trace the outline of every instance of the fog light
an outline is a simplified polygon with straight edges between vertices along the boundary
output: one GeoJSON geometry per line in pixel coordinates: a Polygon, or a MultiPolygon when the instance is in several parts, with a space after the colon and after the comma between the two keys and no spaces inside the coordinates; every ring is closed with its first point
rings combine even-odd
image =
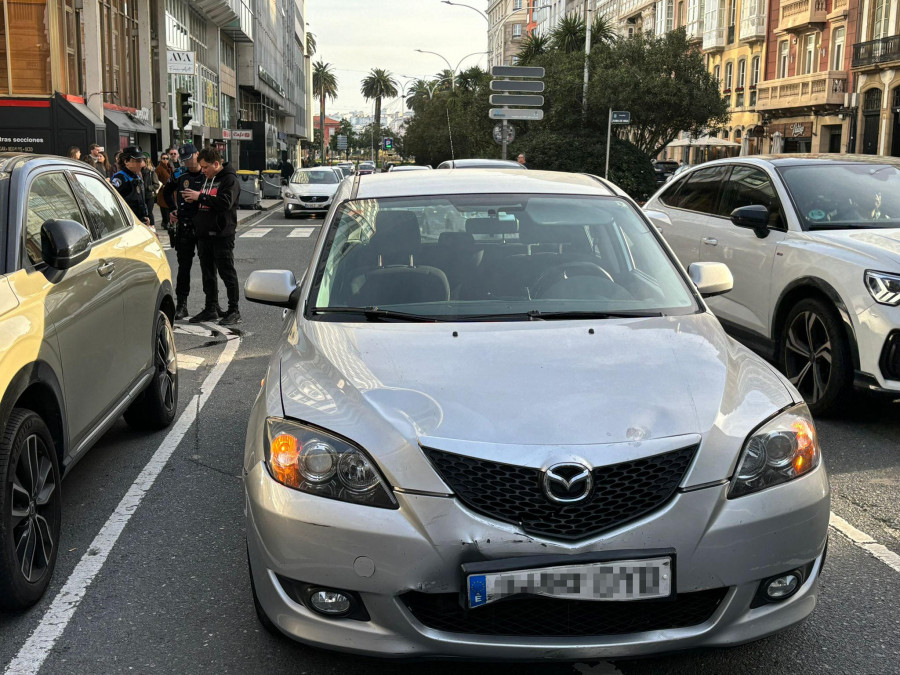
{"type": "Polygon", "coordinates": [[[317,611],[322,614],[335,617],[347,614],[352,608],[351,600],[348,596],[338,591],[319,590],[310,594],[309,599],[311,606],[317,611]]]}
{"type": "Polygon", "coordinates": [[[793,594],[799,587],[800,583],[800,579],[798,575],[794,573],[789,573],[769,580],[765,588],[766,596],[771,600],[780,600],[785,599],[793,594]]]}

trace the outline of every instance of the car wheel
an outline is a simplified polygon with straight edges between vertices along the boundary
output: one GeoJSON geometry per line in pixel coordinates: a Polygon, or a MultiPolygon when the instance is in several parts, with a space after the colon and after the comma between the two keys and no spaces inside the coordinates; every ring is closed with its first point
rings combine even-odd
{"type": "Polygon", "coordinates": [[[284,218],[286,219],[290,219],[291,217],[291,212],[287,209],[285,209],[284,212],[284,218]]]}
{"type": "Polygon", "coordinates": [[[283,635],[272,620],[268,616],[265,612],[259,600],[256,590],[249,555],[249,550],[247,550],[248,569],[251,583],[251,591],[255,610],[259,621],[268,633],[278,637],[283,637],[283,635]]]}
{"type": "Polygon", "coordinates": [[[48,428],[39,415],[30,410],[15,408],[11,413],[0,441],[0,608],[18,610],[32,606],[43,596],[51,578],[57,557],[61,519],[60,472],[55,447],[48,428]]]}
{"type": "Polygon", "coordinates": [[[178,374],[174,335],[169,319],[163,312],[159,310],[154,327],[153,341],[154,347],[153,374],[150,383],[126,411],[124,416],[129,425],[139,429],[161,429],[167,427],[173,422],[177,408],[178,392],[178,374]]]}
{"type": "Polygon", "coordinates": [[[803,396],[813,414],[829,414],[836,411],[850,387],[852,368],[850,349],[841,321],[833,307],[819,299],[809,298],[799,302],[788,312],[783,329],[780,349],[782,369],[787,377],[803,396]]]}

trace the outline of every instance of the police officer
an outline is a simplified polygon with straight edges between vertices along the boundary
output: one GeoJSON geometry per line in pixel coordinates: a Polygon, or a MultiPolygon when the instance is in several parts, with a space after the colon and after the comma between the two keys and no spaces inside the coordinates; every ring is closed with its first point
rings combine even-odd
{"type": "Polygon", "coordinates": [[[145,157],[140,147],[134,146],[129,146],[122,151],[121,156],[122,168],[113,175],[110,182],[123,198],[137,217],[145,224],[150,225],[149,215],[147,209],[144,183],[142,177],[142,169],[145,164],[145,157]]]}
{"type": "Polygon", "coordinates": [[[197,161],[198,149],[192,144],[187,144],[180,147],[178,151],[181,162],[180,166],[176,169],[163,189],[164,198],[171,211],[169,217],[170,223],[174,228],[174,241],[178,266],[176,282],[176,294],[177,302],[175,320],[185,319],[188,315],[187,300],[190,290],[190,274],[193,261],[197,248],[197,241],[194,229],[194,220],[199,208],[198,202],[187,202],[182,195],[185,190],[198,191],[202,189],[205,178],[197,161]]]}

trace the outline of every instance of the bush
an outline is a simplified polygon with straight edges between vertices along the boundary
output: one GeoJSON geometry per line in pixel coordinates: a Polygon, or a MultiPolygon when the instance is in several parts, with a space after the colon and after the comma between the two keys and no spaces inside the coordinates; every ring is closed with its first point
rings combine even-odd
{"type": "MultiPolygon", "coordinates": [[[[543,130],[534,130],[515,145],[511,156],[524,152],[530,169],[588,173],[603,177],[605,168],[606,138],[595,133],[583,133],[579,135],[559,134],[543,130]]],[[[609,179],[624,190],[637,201],[644,201],[656,191],[655,173],[649,158],[630,142],[613,137],[611,150],[609,179]]]]}

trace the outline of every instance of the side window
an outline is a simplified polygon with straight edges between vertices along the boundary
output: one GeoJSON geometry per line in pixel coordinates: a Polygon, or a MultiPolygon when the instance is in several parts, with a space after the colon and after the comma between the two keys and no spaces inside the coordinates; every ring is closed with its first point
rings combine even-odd
{"type": "Polygon", "coordinates": [[[32,183],[29,189],[26,214],[25,241],[26,252],[32,264],[36,264],[42,261],[41,228],[44,222],[50,219],[65,220],[73,220],[84,225],[85,221],[72,191],[63,173],[51,173],[38,176],[32,183]]]}
{"type": "Polygon", "coordinates": [[[780,208],[780,203],[771,180],[765,172],[757,168],[746,166],[735,166],[729,180],[726,184],[719,214],[728,218],[733,210],[741,207],[755,205],[762,205],[767,207],[770,214],[769,227],[781,227],[780,208]]]}
{"type": "Polygon", "coordinates": [[[127,228],[130,224],[122,215],[117,199],[105,182],[97,178],[83,174],[75,174],[76,179],[82,188],[88,212],[94,224],[94,239],[101,239],[117,231],[127,228]]]}
{"type": "Polygon", "coordinates": [[[676,181],[660,195],[659,199],[668,206],[677,207],[681,207],[681,189],[684,185],[687,179],[686,176],[676,181]]]}
{"type": "Polygon", "coordinates": [[[684,187],[679,193],[680,208],[709,214],[718,215],[717,204],[723,181],[731,167],[727,166],[718,166],[698,170],[691,174],[684,187]]]}

